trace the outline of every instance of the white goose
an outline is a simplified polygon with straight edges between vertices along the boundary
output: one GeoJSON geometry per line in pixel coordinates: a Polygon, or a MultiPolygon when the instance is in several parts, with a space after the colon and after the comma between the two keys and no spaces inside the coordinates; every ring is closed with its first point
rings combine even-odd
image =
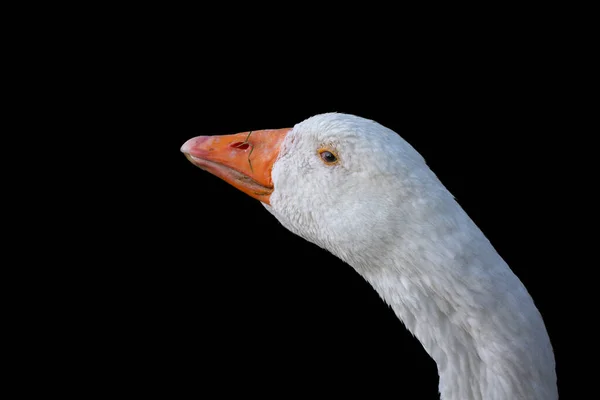
{"type": "Polygon", "coordinates": [[[429,168],[420,154],[395,132],[373,121],[347,114],[327,113],[309,118],[290,129],[266,130],[229,135],[191,138],[180,149],[193,164],[219,177],[258,200],[289,230],[329,251],[350,265],[372,285],[437,364],[441,400],[552,400],[558,398],[553,350],[541,316],[525,288],[482,233],[429,168]]]}

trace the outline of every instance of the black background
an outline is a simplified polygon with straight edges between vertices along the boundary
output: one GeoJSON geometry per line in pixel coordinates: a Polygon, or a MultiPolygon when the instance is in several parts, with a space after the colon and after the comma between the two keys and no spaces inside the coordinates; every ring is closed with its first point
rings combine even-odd
{"type": "Polygon", "coordinates": [[[81,344],[73,365],[90,365],[87,389],[110,392],[116,382],[134,393],[218,395],[341,395],[366,393],[370,399],[393,395],[422,399],[437,398],[437,375],[434,363],[362,277],[335,257],[285,230],[258,202],[189,163],[178,149],[187,139],[200,135],[227,134],[251,130],[289,127],[317,113],[338,111],[373,119],[397,132],[416,148],[526,286],[543,316],[555,349],[561,396],[573,391],[577,380],[566,376],[572,347],[564,332],[565,318],[578,318],[571,311],[563,312],[567,282],[563,268],[572,266],[564,228],[557,225],[567,219],[563,199],[570,186],[564,160],[569,129],[571,72],[566,72],[561,36],[519,20],[485,29],[488,19],[469,27],[448,24],[438,30],[378,25],[367,40],[362,26],[342,33],[334,29],[326,36],[277,39],[282,31],[298,30],[298,25],[282,21],[261,26],[233,23],[208,27],[201,23],[130,15],[124,33],[108,41],[99,33],[80,59],[72,95],[87,143],[76,172],[84,175],[68,205],[77,210],[71,240],[55,251],[78,248],[77,269],[64,269],[64,278],[76,282],[64,296],[67,320],[78,326],[63,339],[81,344]]]}

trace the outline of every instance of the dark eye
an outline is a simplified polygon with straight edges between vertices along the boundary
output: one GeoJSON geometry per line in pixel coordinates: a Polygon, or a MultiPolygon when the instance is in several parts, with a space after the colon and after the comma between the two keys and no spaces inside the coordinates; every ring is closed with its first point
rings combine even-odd
{"type": "Polygon", "coordinates": [[[324,162],[325,161],[327,163],[334,163],[337,161],[337,157],[331,152],[325,150],[320,152],[320,155],[324,162]]]}

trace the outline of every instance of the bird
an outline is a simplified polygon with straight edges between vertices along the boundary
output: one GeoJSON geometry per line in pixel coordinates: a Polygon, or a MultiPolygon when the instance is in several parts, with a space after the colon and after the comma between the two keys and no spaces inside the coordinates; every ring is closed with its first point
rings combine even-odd
{"type": "Polygon", "coordinates": [[[467,214],[414,147],[393,130],[371,119],[338,112],[327,112],[309,117],[289,128],[257,130],[225,135],[191,137],[179,149],[191,163],[225,181],[260,202],[288,230],[331,253],[350,266],[367,281],[420,343],[436,364],[439,378],[438,392],[442,400],[551,400],[559,398],[553,348],[541,314],[528,291],[481,230],[467,214]]]}

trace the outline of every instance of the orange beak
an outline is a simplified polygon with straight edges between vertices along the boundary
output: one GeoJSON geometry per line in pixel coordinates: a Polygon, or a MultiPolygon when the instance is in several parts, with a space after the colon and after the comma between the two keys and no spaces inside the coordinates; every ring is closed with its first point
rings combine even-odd
{"type": "Polygon", "coordinates": [[[271,177],[271,171],[274,163],[278,156],[282,142],[290,128],[285,129],[253,131],[221,136],[200,136],[190,139],[180,148],[191,163],[203,169],[222,179],[248,195],[269,205],[270,196],[274,189],[271,177]]]}

